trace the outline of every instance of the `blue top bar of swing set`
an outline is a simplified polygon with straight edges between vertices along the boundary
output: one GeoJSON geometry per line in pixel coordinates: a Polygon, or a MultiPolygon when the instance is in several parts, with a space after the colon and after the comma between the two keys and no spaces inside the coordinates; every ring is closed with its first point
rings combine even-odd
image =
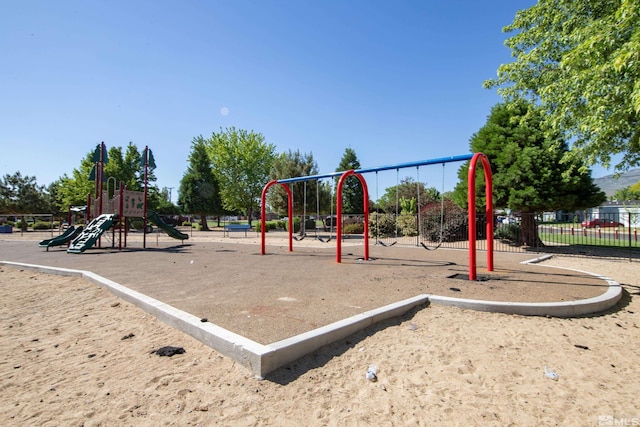
{"type": "MultiPolygon", "coordinates": [[[[387,165],[373,168],[365,168],[356,170],[353,172],[360,174],[383,171],[389,170],[423,166],[437,164],[443,164],[453,162],[457,162],[469,160],[473,157],[473,154],[463,154],[465,155],[460,155],[433,159],[387,165]]],[[[289,183],[335,177],[341,176],[345,171],[326,174],[313,175],[304,177],[297,177],[278,180],[277,183],[289,183]]]]}

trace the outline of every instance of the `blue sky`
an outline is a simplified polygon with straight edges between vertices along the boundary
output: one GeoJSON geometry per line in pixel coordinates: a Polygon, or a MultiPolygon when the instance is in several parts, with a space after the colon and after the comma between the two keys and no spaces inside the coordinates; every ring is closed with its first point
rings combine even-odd
{"type": "MultiPolygon", "coordinates": [[[[175,202],[180,180],[186,168],[192,138],[232,126],[261,133],[281,152],[295,150],[313,154],[321,173],[334,172],[347,146],[354,149],[363,168],[464,154],[469,152],[469,138],[484,124],[492,106],[500,101],[496,93],[482,88],[482,81],[495,75],[499,64],[512,60],[501,28],[512,21],[516,11],[534,5],[534,0],[410,1],[345,0],[181,1],[58,1],[3,2],[0,15],[0,140],[0,174],[19,172],[36,177],[39,184],[47,184],[78,167],[82,158],[102,140],[109,147],[127,145],[130,140],[141,149],[148,145],[155,155],[158,187],[173,187],[172,197],[175,202]]],[[[442,186],[442,168],[436,165],[420,169],[420,180],[438,188],[442,186]]],[[[396,182],[395,170],[379,174],[379,193],[396,182]]],[[[445,189],[455,186],[458,163],[446,166],[445,189]]],[[[375,175],[367,175],[371,197],[376,198],[375,175]]],[[[400,171],[400,177],[417,175],[414,168],[400,171]]],[[[594,177],[608,172],[594,169],[594,177]]]]}

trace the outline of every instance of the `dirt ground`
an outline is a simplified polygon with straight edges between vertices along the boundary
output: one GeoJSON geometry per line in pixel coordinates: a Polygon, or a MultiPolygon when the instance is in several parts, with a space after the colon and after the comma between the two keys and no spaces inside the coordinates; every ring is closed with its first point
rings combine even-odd
{"type": "MultiPolygon", "coordinates": [[[[640,418],[639,387],[640,366],[638,262],[555,256],[542,263],[545,268],[564,267],[606,275],[624,285],[624,300],[607,312],[569,319],[507,315],[431,305],[367,328],[274,371],[263,381],[258,381],[245,368],[106,291],[80,278],[47,275],[0,266],[0,418],[5,426],[162,426],[261,425],[296,426],[379,425],[383,426],[634,425],[640,418]],[[184,348],[184,354],[161,358],[152,351],[167,345],[184,348]],[[377,366],[377,382],[367,381],[365,374],[372,363],[377,366]]],[[[458,262],[447,252],[420,254],[416,260],[382,251],[384,262],[359,264],[355,256],[337,267],[331,254],[304,255],[301,247],[293,254],[278,252],[278,245],[268,247],[270,255],[260,256],[256,245],[244,252],[238,243],[199,241],[194,237],[188,246],[179,249],[161,241],[153,250],[116,253],[99,249],[76,257],[60,251],[47,253],[32,243],[0,238],[0,259],[31,257],[33,263],[99,269],[105,277],[118,273],[127,285],[149,281],[148,287],[164,293],[161,283],[170,282],[176,295],[192,281],[208,285],[214,294],[232,298],[233,283],[247,286],[236,298],[247,298],[242,310],[281,308],[293,325],[287,305],[301,304],[295,313],[303,316],[307,306],[345,309],[387,293],[395,295],[414,267],[420,290],[440,281],[432,270],[465,271],[464,256],[458,262]],[[335,301],[316,293],[344,276],[369,277],[365,270],[384,280],[340,282],[352,293],[343,291],[335,301]],[[279,300],[280,296],[295,295],[303,299],[308,290],[310,300],[279,300]],[[276,286],[298,273],[288,288],[276,286]],[[379,270],[390,270],[392,274],[383,277],[379,270]]],[[[568,278],[564,275],[547,275],[542,268],[529,275],[541,295],[568,278]]],[[[463,295],[494,285],[512,285],[510,281],[467,283],[455,280],[463,295]]],[[[499,275],[523,271],[516,257],[496,261],[499,275]]],[[[513,297],[521,300],[531,285],[529,280],[513,297]]],[[[277,320],[257,312],[250,315],[268,323],[277,320]]],[[[319,323],[321,313],[308,317],[319,323]]],[[[580,287],[568,286],[567,296],[580,287]]],[[[242,317],[229,310],[229,319],[242,317]]],[[[212,301],[222,308],[219,296],[212,301]]],[[[186,293],[180,299],[189,304],[186,293]]]]}

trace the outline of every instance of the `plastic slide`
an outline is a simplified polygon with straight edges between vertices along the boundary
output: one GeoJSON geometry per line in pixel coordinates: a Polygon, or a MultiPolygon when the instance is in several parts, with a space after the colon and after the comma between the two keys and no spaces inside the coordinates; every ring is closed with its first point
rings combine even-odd
{"type": "Polygon", "coordinates": [[[60,235],[50,239],[46,239],[39,242],[39,246],[48,248],[52,246],[59,246],[65,244],[70,241],[74,239],[82,232],[83,228],[82,226],[75,227],[71,226],[66,229],[64,233],[60,235]]]}
{"type": "Polygon", "coordinates": [[[74,253],[78,254],[93,246],[103,233],[111,227],[114,221],[115,214],[103,214],[91,221],[82,232],[82,233],[73,240],[67,250],[68,253],[74,253]]]}
{"type": "Polygon", "coordinates": [[[176,239],[183,240],[190,238],[187,234],[181,232],[174,227],[162,221],[162,220],[155,211],[147,210],[147,219],[159,228],[161,229],[171,237],[176,239]]]}

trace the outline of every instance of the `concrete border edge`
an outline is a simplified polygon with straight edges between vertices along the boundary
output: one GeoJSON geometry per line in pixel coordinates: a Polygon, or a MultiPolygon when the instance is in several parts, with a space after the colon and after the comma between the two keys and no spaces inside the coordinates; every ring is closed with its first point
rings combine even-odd
{"type": "Polygon", "coordinates": [[[118,297],[136,306],[154,316],[164,323],[189,335],[217,351],[223,355],[231,358],[249,369],[258,377],[262,373],[262,356],[271,352],[272,350],[263,345],[211,323],[201,322],[199,318],[160,301],[128,288],[94,273],[87,271],[13,262],[0,261],[0,265],[5,265],[44,273],[67,276],[81,277],[98,286],[105,288],[118,297]]]}
{"type": "MultiPolygon", "coordinates": [[[[622,296],[622,286],[610,278],[583,270],[554,266],[545,267],[574,271],[594,276],[608,283],[607,290],[602,294],[595,297],[573,301],[538,303],[516,302],[505,302],[456,298],[450,297],[431,295],[429,300],[435,304],[471,309],[479,311],[535,316],[566,317],[573,317],[597,313],[608,309],[616,305],[622,296]]],[[[534,265],[550,258],[554,255],[546,255],[522,262],[522,264],[534,265]]]]}
{"type": "Polygon", "coordinates": [[[361,313],[319,328],[273,343],[268,345],[272,352],[264,356],[262,364],[263,369],[262,376],[305,355],[309,354],[325,345],[335,342],[365,328],[381,321],[402,315],[415,307],[429,303],[429,295],[422,294],[417,296],[361,313]]]}

